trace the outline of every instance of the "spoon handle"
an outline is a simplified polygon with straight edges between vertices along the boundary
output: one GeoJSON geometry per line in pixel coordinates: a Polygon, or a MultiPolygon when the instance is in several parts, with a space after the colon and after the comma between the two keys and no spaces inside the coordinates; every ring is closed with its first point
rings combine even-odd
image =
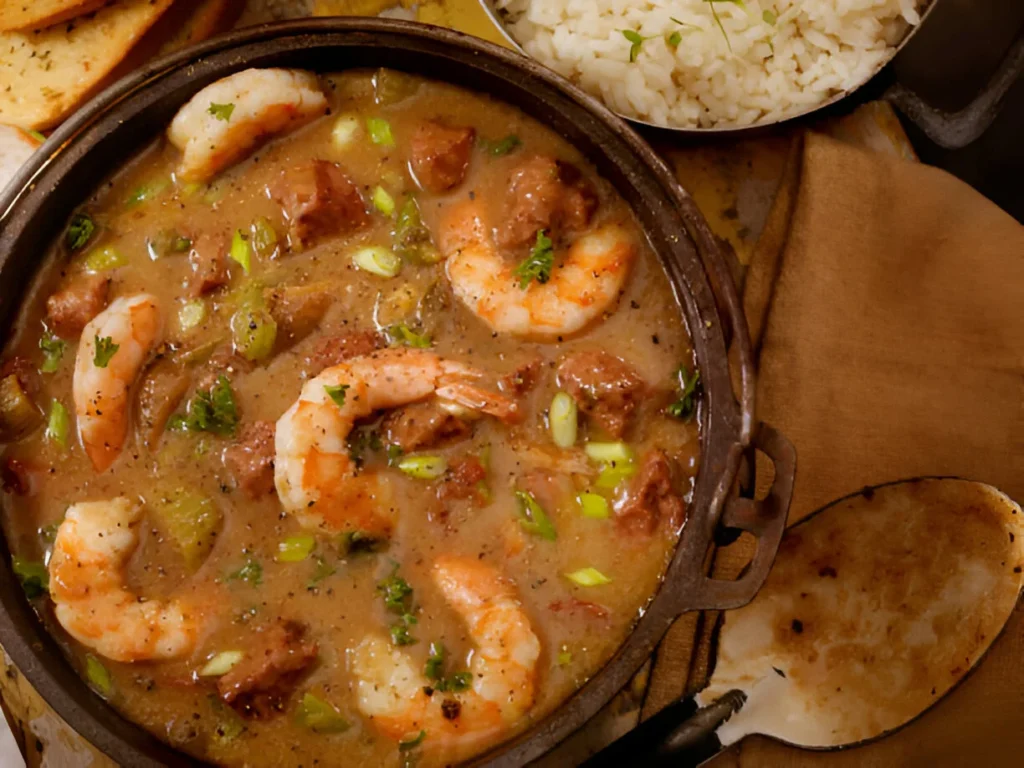
{"type": "Polygon", "coordinates": [[[715,734],[716,729],[742,707],[747,696],[740,690],[731,690],[706,707],[698,708],[692,698],[684,698],[673,703],[586,761],[581,768],[602,768],[625,765],[664,766],[670,765],[674,768],[695,768],[721,750],[722,746],[715,734]]]}

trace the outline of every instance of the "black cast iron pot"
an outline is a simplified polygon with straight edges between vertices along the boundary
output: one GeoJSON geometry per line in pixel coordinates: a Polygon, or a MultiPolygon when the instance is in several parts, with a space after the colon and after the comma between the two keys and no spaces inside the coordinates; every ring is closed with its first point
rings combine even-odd
{"type": "MultiPolygon", "coordinates": [[[[231,34],[157,61],[109,88],[58,129],[20,172],[0,199],[0,331],[6,334],[39,264],[73,210],[95,186],[163,131],[181,105],[209,83],[247,67],[284,66],[324,72],[384,66],[421,74],[498,96],[556,130],[593,162],[631,206],[666,269],[690,329],[701,374],[702,456],[689,517],[665,577],[626,641],[604,667],[563,704],[520,735],[479,758],[482,764],[520,766],[542,755],[593,716],[631,678],[675,619],[686,610],[735,608],[752,599],[770,569],[785,523],[796,465],[792,445],[768,426],[754,424],[754,366],[748,331],[723,253],[695,205],[662,161],[621,119],[550,71],[515,52],[442,28],[391,20],[327,19],[261,26],[231,34]],[[710,549],[727,529],[746,530],[759,539],[754,560],[741,580],[726,582],[707,578],[710,549]],[[756,446],[775,462],[775,482],[767,498],[758,502],[739,493],[738,475],[756,446]],[[730,370],[729,343],[737,369],[730,370]]],[[[193,761],[127,720],[91,692],[74,671],[25,598],[10,570],[6,541],[0,540],[0,642],[30,683],[73,728],[124,766],[192,765],[193,761]]]]}

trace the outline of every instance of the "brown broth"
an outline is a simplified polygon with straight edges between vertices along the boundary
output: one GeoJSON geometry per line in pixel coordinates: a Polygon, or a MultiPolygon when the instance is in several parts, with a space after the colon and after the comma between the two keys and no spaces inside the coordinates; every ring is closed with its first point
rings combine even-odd
{"type": "MultiPolygon", "coordinates": [[[[574,503],[547,510],[558,533],[554,542],[521,533],[512,490],[531,465],[547,469],[557,455],[544,418],[556,388],[554,366],[567,352],[602,348],[628,361],[659,394],[641,407],[627,438],[637,452],[659,446],[678,464],[687,500],[698,461],[698,425],[669,418],[659,410],[672,396],[677,366],[694,358],[687,330],[664,272],[645,243],[617,306],[583,332],[555,343],[535,343],[495,334],[453,298],[424,317],[438,354],[502,375],[537,357],[545,362],[541,383],[523,399],[526,420],[512,429],[489,418],[478,421],[471,437],[428,451],[451,458],[490,450],[491,502],[478,509],[464,502],[444,524],[428,515],[434,486],[377,464],[399,516],[391,544],[383,553],[345,554],[335,539],[319,538],[316,553],[334,572],[310,588],[317,566],[313,557],[293,564],[274,561],[281,540],[302,530],[282,511],[275,493],[253,502],[238,490],[218,457],[229,439],[168,431],[152,450],[133,434],[112,469],[97,475],[75,438],[65,452],[45,438],[42,427],[5,448],[4,458],[27,462],[42,472],[32,495],[5,494],[3,522],[13,554],[44,562],[50,545],[40,530],[59,522],[69,504],[123,495],[146,502],[179,486],[211,497],[225,519],[211,552],[195,573],[190,575],[171,538],[144,518],[140,545],[129,564],[129,582],[141,595],[199,595],[219,605],[191,656],[176,662],[103,663],[112,676],[111,704],[160,738],[196,756],[232,766],[397,765],[407,756],[358,712],[346,653],[369,631],[385,632],[391,622],[375,586],[396,564],[415,592],[418,622],[411,630],[419,642],[403,648],[421,669],[432,641],[444,641],[453,667],[464,668],[470,646],[464,626],[438,593],[428,572],[438,554],[461,554],[489,562],[513,580],[541,644],[536,704],[508,735],[539,720],[599,669],[624,639],[655,589],[675,546],[677,531],[662,529],[650,536],[623,536],[612,519],[586,519],[574,503]],[[302,621],[319,644],[319,660],[276,718],[246,721],[244,733],[230,730],[237,717],[218,701],[211,683],[195,684],[193,674],[215,651],[246,647],[254,629],[278,617],[302,621]],[[353,726],[342,734],[317,734],[295,723],[294,708],[307,690],[332,703],[353,726]],[[552,603],[574,597],[598,602],[609,610],[607,619],[549,609],[552,603]],[[563,574],[585,566],[593,566],[614,579],[604,587],[576,588],[563,574]],[[261,563],[261,584],[225,579],[250,559],[261,563]]],[[[398,278],[385,279],[354,269],[349,256],[358,244],[390,244],[391,219],[375,213],[371,227],[352,237],[328,239],[305,251],[284,252],[274,260],[255,260],[250,277],[232,264],[232,285],[205,300],[208,315],[200,327],[184,332],[176,312],[189,297],[182,284],[188,265],[184,254],[150,259],[146,241],[162,230],[195,233],[244,229],[259,215],[269,218],[282,239],[288,227],[264,188],[283,168],[312,157],[339,162],[366,193],[382,182],[395,196],[414,189],[402,147],[418,120],[441,115],[451,124],[473,126],[490,141],[516,133],[524,146],[503,158],[476,148],[467,180],[448,196],[418,194],[425,222],[433,229],[444,206],[474,194],[495,210],[507,194],[509,171],[526,151],[547,154],[575,163],[600,191],[599,221],[622,220],[644,239],[625,204],[571,145],[512,106],[447,85],[424,81],[414,97],[384,108],[375,105],[369,73],[355,72],[326,78],[333,114],[261,149],[202,190],[170,182],[178,153],[161,138],[107,182],[84,205],[103,228],[88,250],[110,245],[128,258],[128,264],[111,272],[111,297],[144,290],[155,294],[165,307],[168,349],[189,350],[231,337],[227,327],[238,287],[254,279],[273,286],[328,282],[335,301],[312,334],[248,373],[228,371],[243,422],[277,419],[296,398],[309,369],[307,357],[317,339],[331,334],[403,321],[426,290],[449,296],[443,266],[405,265],[398,278]],[[339,113],[387,117],[399,146],[388,151],[360,138],[345,152],[332,147],[330,133],[339,113]],[[145,201],[127,203],[139,188],[151,190],[145,201]]],[[[6,347],[6,357],[20,355],[40,365],[38,343],[46,314],[45,300],[85,259],[56,248],[47,258],[6,347]]],[[[43,408],[56,397],[72,411],[71,385],[75,343],[70,341],[58,372],[44,376],[35,401],[43,408]]],[[[48,601],[39,600],[40,613],[80,670],[90,650],[69,638],[55,621],[48,601]]],[[[429,733],[421,748],[424,765],[468,756],[430,750],[429,733]]],[[[587,465],[578,448],[568,464],[587,465]]]]}

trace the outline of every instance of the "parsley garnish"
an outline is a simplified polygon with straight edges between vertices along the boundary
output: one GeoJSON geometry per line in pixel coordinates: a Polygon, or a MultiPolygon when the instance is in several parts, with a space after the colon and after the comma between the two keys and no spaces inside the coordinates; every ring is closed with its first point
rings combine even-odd
{"type": "Polygon", "coordinates": [[[101,338],[96,334],[94,342],[95,346],[94,357],[94,365],[100,368],[106,368],[113,357],[119,349],[119,345],[114,343],[109,336],[101,338]]]}
{"type": "Polygon", "coordinates": [[[554,262],[553,245],[552,241],[547,235],[545,230],[538,230],[535,244],[532,249],[530,256],[515,269],[514,274],[520,278],[520,288],[525,290],[531,281],[535,280],[541,284],[546,283],[550,277],[554,262]]]}
{"type": "Polygon", "coordinates": [[[19,580],[27,598],[34,599],[42,596],[48,593],[48,571],[45,565],[39,562],[29,561],[15,555],[12,559],[12,570],[19,580]]]}
{"type": "Polygon", "coordinates": [[[229,121],[233,112],[235,105],[232,103],[223,104],[211,103],[207,111],[218,120],[229,121]]]}
{"type": "Polygon", "coordinates": [[[325,391],[334,403],[339,407],[344,406],[346,397],[346,390],[350,388],[350,385],[344,384],[338,385],[324,385],[325,391]]]}
{"type": "Polygon", "coordinates": [[[511,134],[489,146],[489,151],[492,156],[498,157],[507,155],[511,153],[521,146],[522,142],[516,134],[511,134]]]}
{"type": "Polygon", "coordinates": [[[178,415],[172,419],[171,426],[196,432],[209,432],[223,436],[233,436],[238,423],[238,413],[229,379],[221,374],[208,392],[199,392],[190,402],[184,415],[178,415]]]}
{"type": "Polygon", "coordinates": [[[625,39],[631,43],[629,54],[629,61],[632,63],[636,61],[644,41],[651,39],[654,36],[648,37],[643,37],[638,32],[631,30],[619,30],[625,39]]]}
{"type": "Polygon", "coordinates": [[[313,575],[307,585],[307,589],[314,589],[323,580],[336,573],[336,569],[332,566],[328,564],[321,554],[314,557],[315,565],[315,569],[313,575]]]}
{"type": "Polygon", "coordinates": [[[388,611],[399,615],[399,622],[391,626],[390,631],[393,643],[398,646],[413,644],[417,641],[409,632],[409,627],[417,623],[417,619],[411,612],[410,608],[413,591],[406,581],[397,575],[398,569],[397,563],[390,576],[378,584],[377,589],[382,594],[385,605],[388,611]]]}
{"type": "Polygon", "coordinates": [[[54,373],[58,368],[66,347],[66,342],[50,333],[48,333],[40,338],[38,345],[44,354],[44,362],[39,370],[44,373],[54,373]]]}
{"type": "Polygon", "coordinates": [[[443,644],[431,642],[429,649],[429,655],[424,668],[424,673],[427,678],[431,680],[441,680],[443,676],[443,666],[446,652],[443,644]]]}
{"type": "Polygon", "coordinates": [[[65,241],[69,250],[76,251],[85,246],[94,234],[96,227],[94,222],[89,215],[81,212],[73,215],[65,235],[65,241]]]}
{"type": "Polygon", "coordinates": [[[424,673],[427,678],[436,682],[432,687],[436,690],[442,692],[462,692],[469,689],[472,682],[472,673],[467,671],[457,672],[445,677],[443,668],[446,655],[446,650],[443,644],[431,642],[429,655],[424,667],[424,673]]]}
{"type": "Polygon", "coordinates": [[[239,580],[243,581],[253,586],[261,585],[262,581],[263,570],[260,563],[252,558],[248,558],[243,566],[237,571],[227,576],[227,581],[239,580]]]}
{"type": "Polygon", "coordinates": [[[723,35],[727,44],[729,51],[733,51],[730,40],[726,31],[718,14],[714,4],[718,2],[725,2],[734,4],[745,10],[746,8],[744,0],[704,0],[702,1],[709,4],[713,18],[723,35]]]}
{"type": "MultiPolygon", "coordinates": [[[[682,36],[680,31],[676,30],[667,39],[668,44],[672,47],[678,47],[682,40],[682,36]]],[[[673,17],[669,17],[671,21],[683,27],[702,31],[702,28],[696,25],[687,23],[673,17]]]]}
{"type": "Polygon", "coordinates": [[[667,412],[672,416],[681,420],[689,421],[696,411],[697,403],[697,397],[700,379],[700,371],[695,368],[692,377],[685,365],[681,365],[677,373],[680,384],[680,396],[678,400],[667,407],[667,412]]]}
{"type": "Polygon", "coordinates": [[[421,334],[414,331],[405,323],[399,323],[388,328],[386,332],[389,339],[389,343],[393,346],[403,345],[416,348],[430,348],[432,340],[429,334],[421,334]]]}

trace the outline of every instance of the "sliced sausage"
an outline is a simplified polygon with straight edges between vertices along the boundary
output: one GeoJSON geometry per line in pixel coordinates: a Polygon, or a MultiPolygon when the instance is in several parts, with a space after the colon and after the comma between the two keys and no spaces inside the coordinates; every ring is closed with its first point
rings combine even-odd
{"type": "Polygon", "coordinates": [[[463,437],[470,433],[471,428],[469,424],[443,408],[435,401],[417,402],[391,412],[384,420],[382,426],[388,444],[399,446],[403,451],[407,452],[438,444],[446,440],[463,437]]]}
{"type": "Polygon", "coordinates": [[[526,394],[538,383],[543,371],[543,360],[538,358],[519,366],[511,373],[501,378],[498,383],[500,389],[504,392],[519,396],[526,394]]]}
{"type": "Polygon", "coordinates": [[[249,498],[257,499],[274,491],[275,424],[267,421],[257,421],[244,426],[237,441],[224,450],[224,462],[235,479],[237,486],[243,490],[249,498]]]}
{"type": "Polygon", "coordinates": [[[218,680],[217,687],[222,699],[244,715],[260,718],[282,711],[289,695],[301,676],[315,661],[318,651],[316,642],[305,638],[305,627],[297,622],[279,621],[256,635],[242,660],[218,680]]]}
{"type": "Polygon", "coordinates": [[[145,445],[151,448],[159,441],[169,419],[187,392],[190,384],[190,376],[184,367],[165,358],[155,362],[147,369],[138,391],[137,423],[138,433],[145,445]]]}
{"type": "Polygon", "coordinates": [[[619,358],[604,351],[590,350],[571,354],[559,366],[557,376],[559,385],[575,399],[579,409],[611,436],[620,437],[624,434],[631,415],[637,406],[646,389],[645,383],[631,366],[619,358]]]}
{"type": "Polygon", "coordinates": [[[98,274],[84,274],[74,278],[68,285],[47,298],[47,323],[56,335],[66,338],[77,337],[88,323],[103,310],[107,302],[109,287],[109,278],[98,274]]]}
{"type": "Polygon", "coordinates": [[[370,354],[382,346],[383,340],[379,334],[373,331],[354,331],[322,338],[318,340],[308,361],[311,369],[310,374],[315,375],[327,368],[341,363],[352,358],[370,354]]]}
{"type": "Polygon", "coordinates": [[[210,293],[227,284],[229,279],[228,268],[228,255],[230,244],[228,237],[222,233],[212,234],[204,233],[197,236],[194,240],[188,257],[191,269],[187,282],[190,292],[195,296],[201,296],[210,293]]]}
{"type": "Polygon", "coordinates": [[[278,327],[278,346],[295,344],[313,332],[324,316],[334,298],[327,283],[320,282],[307,285],[281,286],[265,289],[264,296],[268,308],[278,327]]]}
{"type": "Polygon", "coordinates": [[[33,495],[37,486],[36,477],[46,472],[45,470],[32,466],[18,459],[7,457],[0,466],[0,479],[3,491],[14,495],[25,496],[33,495]]]}
{"type": "Polygon", "coordinates": [[[574,165],[546,156],[535,156],[526,160],[515,169],[509,182],[510,194],[502,224],[498,229],[498,242],[503,247],[516,248],[535,242],[538,230],[546,230],[551,237],[584,229],[589,223],[598,205],[598,198],[591,184],[574,165]]]}
{"type": "Polygon", "coordinates": [[[34,397],[39,391],[41,387],[40,377],[36,366],[27,358],[20,356],[14,356],[4,361],[0,368],[0,380],[10,375],[15,375],[20,386],[27,396],[34,397]]]}
{"type": "Polygon", "coordinates": [[[646,454],[637,473],[632,479],[624,499],[614,511],[619,526],[631,533],[652,534],[664,521],[674,528],[682,524],[686,516],[686,504],[673,487],[672,465],[667,456],[660,450],[653,450],[646,454]]]}
{"type": "Polygon", "coordinates": [[[410,163],[417,180],[425,190],[435,193],[445,192],[461,184],[466,175],[475,138],[475,129],[468,127],[453,127],[436,120],[427,120],[420,124],[412,137],[410,163]]]}
{"type": "Polygon", "coordinates": [[[271,197],[281,205],[283,213],[289,223],[291,241],[301,247],[307,247],[317,239],[354,232],[367,224],[369,219],[365,204],[357,187],[338,165],[324,160],[312,160],[282,171],[281,175],[270,187],[271,197]]]}
{"type": "Polygon", "coordinates": [[[581,614],[595,618],[606,619],[610,616],[610,610],[606,607],[597,603],[589,601],[581,600],[575,597],[571,597],[564,600],[555,600],[548,605],[548,609],[555,613],[569,613],[574,615],[581,614]]]}

